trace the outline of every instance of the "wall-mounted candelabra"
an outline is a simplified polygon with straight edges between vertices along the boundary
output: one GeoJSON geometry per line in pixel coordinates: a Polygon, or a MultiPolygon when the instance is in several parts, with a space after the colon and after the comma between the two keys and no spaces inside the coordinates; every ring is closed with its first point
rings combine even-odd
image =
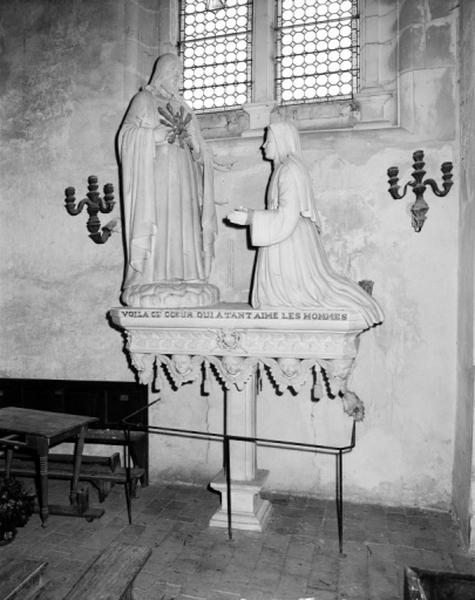
{"type": "Polygon", "coordinates": [[[86,205],[89,217],[86,226],[90,234],[89,237],[96,243],[100,244],[105,243],[110,236],[117,222],[116,220],[112,220],[101,229],[101,224],[98,215],[99,212],[104,213],[110,213],[113,209],[115,204],[113,184],[109,183],[105,184],[103,191],[104,195],[103,199],[98,191],[98,178],[92,175],[88,177],[88,188],[87,197],[79,202],[76,207],[75,187],[68,187],[65,191],[65,207],[68,213],[73,216],[80,214],[86,205]]]}
{"type": "Polygon", "coordinates": [[[405,184],[402,193],[399,193],[399,167],[390,167],[387,172],[389,187],[389,192],[394,199],[402,199],[405,195],[409,185],[417,198],[410,208],[412,216],[412,226],[416,232],[420,232],[427,217],[429,206],[423,197],[427,186],[430,186],[436,196],[443,197],[447,195],[453,184],[452,177],[452,171],[453,167],[452,162],[445,162],[441,164],[442,178],[442,191],[438,186],[436,182],[432,179],[423,180],[426,173],[424,169],[424,151],[418,150],[413,153],[413,179],[405,184]]]}

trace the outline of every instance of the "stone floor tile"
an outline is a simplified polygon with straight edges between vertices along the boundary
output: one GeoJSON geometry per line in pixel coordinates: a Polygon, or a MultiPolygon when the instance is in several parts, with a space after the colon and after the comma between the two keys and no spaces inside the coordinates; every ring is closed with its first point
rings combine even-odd
{"type": "MultiPolygon", "coordinates": [[[[157,589],[157,593],[155,597],[151,596],[151,600],[177,600],[181,593],[182,586],[178,584],[174,584],[166,582],[164,586],[161,580],[156,587],[157,589]]],[[[151,588],[152,593],[154,588],[151,588]]]]}
{"type": "Polygon", "coordinates": [[[353,525],[347,525],[346,522],[343,531],[344,540],[349,541],[358,542],[362,543],[368,541],[369,536],[363,524],[353,525]]]}
{"type": "Polygon", "coordinates": [[[252,575],[252,570],[244,571],[243,569],[229,565],[223,573],[221,578],[219,581],[219,585],[220,589],[228,591],[236,591],[248,583],[250,578],[252,575]]]}
{"type": "Polygon", "coordinates": [[[336,509],[336,497],[334,496],[323,498],[319,498],[312,496],[307,496],[307,502],[305,508],[305,513],[310,515],[323,514],[329,511],[334,512],[336,509]]]}
{"type": "Polygon", "coordinates": [[[279,517],[288,518],[297,520],[301,518],[305,515],[305,511],[303,506],[299,508],[300,507],[295,507],[289,505],[281,507],[277,514],[279,517]]]}
{"type": "Polygon", "coordinates": [[[339,565],[338,590],[342,597],[348,598],[350,600],[368,600],[369,596],[368,579],[368,548],[362,544],[347,542],[345,546],[344,556],[341,559],[339,565]]]}
{"type": "Polygon", "coordinates": [[[233,561],[234,563],[239,565],[243,568],[254,568],[255,564],[259,558],[260,555],[263,549],[261,545],[252,545],[247,546],[245,543],[241,542],[240,544],[235,546],[235,549],[233,561]]]}
{"type": "Polygon", "coordinates": [[[195,576],[191,578],[183,584],[181,590],[183,594],[195,596],[202,596],[206,597],[212,590],[219,590],[219,584],[222,576],[213,571],[211,572],[196,572],[195,576]]]}
{"type": "Polygon", "coordinates": [[[140,598],[140,600],[168,600],[174,599],[176,597],[168,595],[168,599],[167,598],[166,583],[156,582],[150,587],[144,587],[140,586],[136,581],[133,587],[133,591],[136,598],[140,598]]]}
{"type": "Polygon", "coordinates": [[[400,568],[397,564],[395,558],[394,549],[391,545],[385,544],[368,544],[368,574],[369,600],[400,600],[401,596],[399,586],[399,572],[400,568]]]}
{"type": "Polygon", "coordinates": [[[230,553],[226,553],[220,554],[219,550],[213,548],[210,552],[206,553],[198,562],[196,572],[207,571],[215,571],[218,573],[224,573],[231,560],[232,554],[230,553]]]}
{"type": "Polygon", "coordinates": [[[249,594],[244,589],[242,594],[240,594],[240,600],[276,600],[275,594],[273,593],[260,590],[251,590],[249,594]]]}
{"type": "Polygon", "coordinates": [[[284,563],[282,571],[284,573],[298,576],[308,578],[312,567],[312,561],[310,556],[307,560],[303,559],[293,558],[288,556],[284,563]]]}
{"type": "Polygon", "coordinates": [[[307,588],[315,590],[322,590],[337,589],[339,574],[339,566],[341,559],[340,555],[335,553],[317,553],[314,558],[312,568],[307,580],[307,588]]]}
{"type": "Polygon", "coordinates": [[[402,529],[393,529],[388,532],[387,542],[394,546],[407,546],[413,544],[413,536],[408,534],[406,527],[408,526],[404,525],[403,524],[402,529]]]}
{"type": "Polygon", "coordinates": [[[253,588],[262,591],[274,592],[279,584],[282,574],[280,569],[270,564],[261,564],[252,572],[246,585],[249,588],[253,588]]]}
{"type": "Polygon", "coordinates": [[[285,553],[291,539],[291,537],[287,535],[279,533],[274,530],[268,530],[264,532],[264,536],[262,542],[262,549],[268,548],[272,549],[285,553]]]}
{"type": "Polygon", "coordinates": [[[434,535],[436,542],[436,548],[443,548],[447,551],[456,553],[458,552],[462,553],[466,552],[466,546],[465,542],[462,538],[460,531],[456,531],[451,530],[444,532],[442,528],[434,531],[434,535]]]}
{"type": "Polygon", "coordinates": [[[287,554],[289,557],[302,559],[311,560],[315,552],[320,547],[318,541],[307,536],[297,535],[292,536],[288,545],[287,550],[287,554]]]}
{"type": "Polygon", "coordinates": [[[405,512],[392,510],[388,510],[386,513],[386,521],[389,529],[397,529],[407,524],[407,516],[405,512]]]}
{"type": "Polygon", "coordinates": [[[380,544],[384,544],[389,542],[389,536],[390,532],[386,530],[369,530],[371,531],[366,530],[365,535],[365,540],[353,540],[356,541],[365,541],[369,543],[380,544]]]}
{"type": "Polygon", "coordinates": [[[341,596],[338,592],[331,590],[319,590],[316,592],[310,588],[307,591],[305,598],[311,600],[341,600],[341,596]]]}
{"type": "Polygon", "coordinates": [[[309,586],[306,591],[303,595],[301,600],[340,600],[341,596],[337,590],[333,589],[316,589],[309,586]]]}
{"type": "MultiPolygon", "coordinates": [[[[273,504],[273,516],[264,532],[233,531],[232,540],[228,539],[226,530],[208,528],[209,518],[219,505],[217,497],[202,487],[161,484],[138,489],[138,496],[133,502],[133,525],[128,524],[122,487],[114,487],[103,505],[106,511],[102,518],[91,523],[79,518],[51,516],[45,530],[36,515],[20,530],[14,543],[1,549],[0,559],[42,558],[48,561],[45,594],[37,600],[61,600],[72,584],[102,549],[115,540],[152,547],[153,552],[136,580],[137,596],[144,600],[296,600],[304,597],[319,600],[389,600],[401,598],[404,566],[475,573],[475,559],[465,553],[456,525],[449,514],[436,511],[344,503],[343,555],[339,553],[335,505],[333,500],[266,494],[273,504]]],[[[53,482],[51,501],[63,503],[69,498],[66,482],[53,482]]]]}
{"type": "Polygon", "coordinates": [[[289,516],[283,516],[276,517],[272,522],[272,526],[275,531],[281,534],[287,535],[291,535],[297,533],[299,529],[298,526],[298,520],[289,516]]]}
{"type": "Polygon", "coordinates": [[[427,550],[423,547],[421,550],[421,567],[427,569],[443,571],[448,571],[453,569],[453,563],[448,553],[432,550],[427,550]]]}
{"type": "Polygon", "coordinates": [[[454,553],[449,555],[452,562],[453,569],[457,572],[475,575],[475,556],[463,553],[454,553]]]}
{"type": "Polygon", "coordinates": [[[206,600],[241,600],[241,598],[240,594],[224,591],[214,590],[207,595],[206,600]]]}
{"type": "Polygon", "coordinates": [[[298,521],[296,530],[296,534],[302,536],[306,536],[311,538],[315,538],[319,537],[322,532],[322,520],[310,520],[305,517],[298,521]]]}
{"type": "Polygon", "coordinates": [[[182,588],[188,584],[195,582],[195,573],[188,572],[190,573],[181,572],[175,569],[172,564],[167,567],[167,568],[161,571],[160,576],[166,579],[167,583],[172,584],[180,585],[182,588]]]}
{"type": "Polygon", "coordinates": [[[350,583],[339,589],[338,594],[338,600],[368,600],[369,594],[367,587],[361,584],[357,583],[350,583]]]}
{"type": "Polygon", "coordinates": [[[280,579],[277,587],[275,591],[276,598],[298,599],[305,596],[307,588],[307,578],[301,577],[294,575],[283,573],[280,579]]]}
{"type": "Polygon", "coordinates": [[[417,567],[422,568],[422,563],[423,563],[420,549],[409,546],[402,545],[394,546],[394,551],[395,557],[397,564],[412,567],[417,567]]]}
{"type": "Polygon", "coordinates": [[[271,563],[281,568],[286,558],[286,547],[282,551],[278,548],[268,547],[263,547],[259,556],[258,559],[259,562],[266,562],[271,563]]]}

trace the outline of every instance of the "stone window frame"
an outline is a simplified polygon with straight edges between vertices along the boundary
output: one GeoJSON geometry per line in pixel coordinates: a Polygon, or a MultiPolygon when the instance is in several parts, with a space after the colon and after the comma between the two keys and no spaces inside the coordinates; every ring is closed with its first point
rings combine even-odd
{"type": "MultiPolygon", "coordinates": [[[[222,138],[262,136],[262,130],[272,121],[282,119],[293,120],[300,130],[307,131],[349,129],[376,129],[398,126],[398,58],[397,45],[399,2],[389,3],[384,0],[360,0],[360,87],[353,100],[340,100],[279,106],[274,97],[274,20],[275,0],[254,0],[253,30],[260,32],[253,39],[253,79],[252,102],[235,109],[199,113],[198,117],[205,137],[209,139],[222,138]]],[[[168,6],[161,16],[169,16],[160,26],[160,47],[178,47],[178,2],[174,0],[161,0],[168,6]]]]}

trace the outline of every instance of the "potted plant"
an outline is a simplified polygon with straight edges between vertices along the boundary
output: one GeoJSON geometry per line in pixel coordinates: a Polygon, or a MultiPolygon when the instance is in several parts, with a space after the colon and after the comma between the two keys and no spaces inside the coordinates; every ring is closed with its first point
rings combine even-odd
{"type": "Polygon", "coordinates": [[[24,526],[33,512],[34,506],[35,495],[25,490],[23,484],[19,481],[12,477],[8,478],[0,477],[0,545],[4,545],[10,543],[15,537],[18,527],[24,526]]]}

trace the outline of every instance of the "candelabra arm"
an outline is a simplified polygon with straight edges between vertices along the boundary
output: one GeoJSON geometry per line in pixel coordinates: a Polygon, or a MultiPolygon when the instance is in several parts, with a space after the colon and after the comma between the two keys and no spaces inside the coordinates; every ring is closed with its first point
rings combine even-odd
{"type": "Polygon", "coordinates": [[[75,216],[81,213],[84,207],[87,203],[88,201],[87,199],[83,199],[76,206],[75,203],[70,201],[66,200],[66,209],[69,215],[75,216]]]}
{"type": "Polygon", "coordinates": [[[97,204],[100,212],[105,214],[109,213],[113,210],[115,202],[99,197],[97,199],[97,204]]]}
{"type": "Polygon", "coordinates": [[[447,180],[442,183],[443,190],[440,190],[437,183],[432,179],[428,179],[424,181],[424,185],[430,186],[434,194],[439,197],[443,197],[447,195],[453,185],[453,181],[447,180]]]}
{"type": "Polygon", "coordinates": [[[399,183],[399,167],[392,167],[388,168],[387,172],[389,188],[388,190],[390,194],[394,200],[402,199],[406,194],[409,183],[404,186],[402,194],[399,192],[400,188],[399,183]]]}
{"type": "Polygon", "coordinates": [[[402,193],[399,193],[400,187],[401,186],[395,185],[391,186],[388,191],[394,200],[402,199],[405,197],[407,190],[408,186],[414,185],[413,184],[413,182],[409,182],[404,185],[402,193]]]}

